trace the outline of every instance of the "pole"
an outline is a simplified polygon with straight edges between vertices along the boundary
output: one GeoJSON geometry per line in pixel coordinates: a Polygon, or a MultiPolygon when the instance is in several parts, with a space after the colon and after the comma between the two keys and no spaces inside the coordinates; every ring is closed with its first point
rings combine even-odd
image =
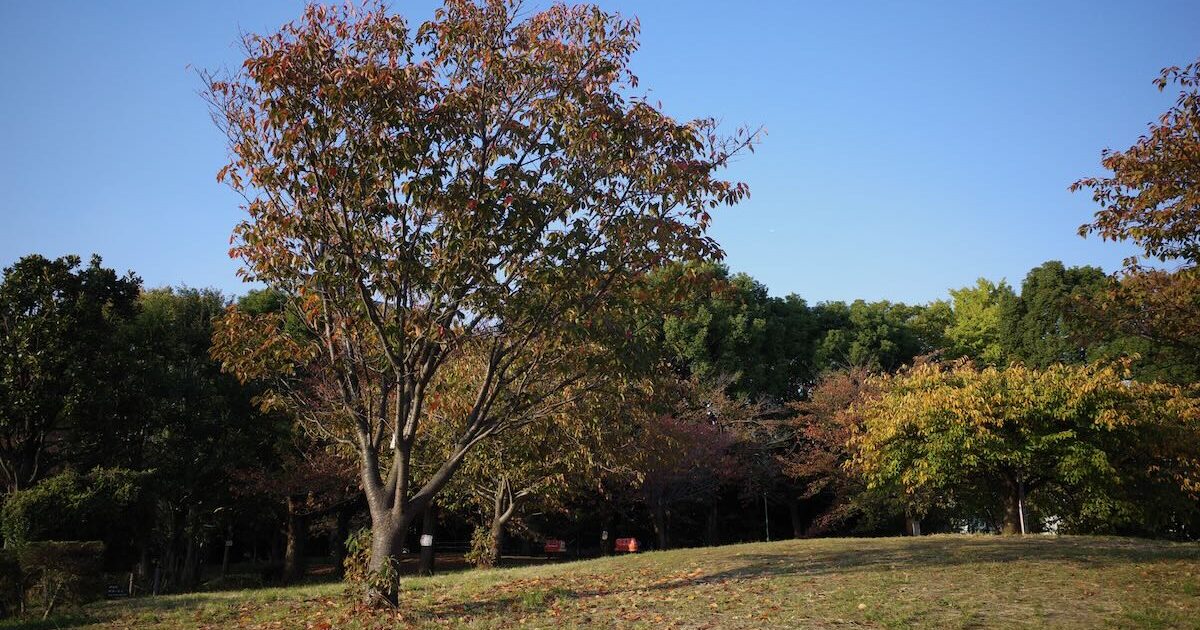
{"type": "Polygon", "coordinates": [[[227,536],[224,545],[221,572],[221,576],[224,577],[227,575],[231,551],[233,543],[232,536],[232,525],[230,524],[227,529],[227,536]]]}
{"type": "Polygon", "coordinates": [[[766,541],[769,542],[771,541],[769,526],[769,513],[768,509],[767,496],[766,492],[763,493],[764,507],[764,521],[766,537],[766,541]]]}
{"type": "Polygon", "coordinates": [[[1019,489],[1018,504],[1020,527],[1020,532],[1023,536],[1027,533],[1026,530],[1025,517],[1023,508],[1024,496],[1024,486],[1023,480],[1018,482],[1019,489]]]}

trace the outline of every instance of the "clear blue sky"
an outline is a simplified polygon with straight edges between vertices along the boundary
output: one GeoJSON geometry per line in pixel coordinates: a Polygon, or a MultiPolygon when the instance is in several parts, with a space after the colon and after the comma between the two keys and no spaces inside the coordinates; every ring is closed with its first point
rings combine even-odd
{"type": "MultiPolygon", "coordinates": [[[[750,273],[780,295],[795,292],[811,301],[862,298],[924,302],[983,276],[1018,283],[1029,268],[1048,259],[1115,268],[1129,249],[1076,236],[1075,230],[1093,211],[1087,195],[1066,192],[1075,178],[1098,173],[1101,148],[1128,146],[1173,99],[1150,85],[1160,68],[1200,57],[1200,1],[1005,1],[875,2],[600,0],[604,7],[641,17],[644,38],[634,66],[645,86],[678,118],[712,114],[731,124],[765,125],[769,133],[759,151],[740,160],[731,174],[751,184],[751,200],[718,216],[714,230],[733,269],[750,273]]],[[[213,180],[226,151],[199,96],[195,69],[238,64],[238,30],[267,31],[300,14],[297,2],[44,2],[5,0],[0,12],[0,266],[26,254],[100,253],[110,266],[137,271],[149,285],[214,286],[232,294],[244,291],[226,254],[230,229],[240,216],[236,197],[213,180]]],[[[392,8],[418,20],[430,16],[434,1],[393,1],[392,8]]]]}

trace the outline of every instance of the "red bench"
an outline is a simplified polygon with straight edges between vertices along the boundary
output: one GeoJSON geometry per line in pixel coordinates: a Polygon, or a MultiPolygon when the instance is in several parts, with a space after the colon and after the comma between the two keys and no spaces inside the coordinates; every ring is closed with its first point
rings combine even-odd
{"type": "Polygon", "coordinates": [[[639,550],[639,544],[637,538],[617,538],[614,543],[614,551],[621,553],[637,553],[639,550]]]}

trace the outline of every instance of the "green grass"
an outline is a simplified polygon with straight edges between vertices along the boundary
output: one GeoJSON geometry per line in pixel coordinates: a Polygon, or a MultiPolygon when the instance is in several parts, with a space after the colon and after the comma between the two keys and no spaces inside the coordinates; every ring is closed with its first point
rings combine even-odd
{"type": "Polygon", "coordinates": [[[1200,628],[1200,545],[1113,538],[1059,537],[932,536],[917,538],[803,540],[669,551],[570,563],[406,579],[399,611],[373,612],[362,609],[336,584],[231,592],[216,592],[97,604],[85,610],[91,627],[128,628],[252,627],[257,628],[527,627],[732,628],[791,627],[818,628],[981,628],[985,627],[1144,628],[1200,628]]]}

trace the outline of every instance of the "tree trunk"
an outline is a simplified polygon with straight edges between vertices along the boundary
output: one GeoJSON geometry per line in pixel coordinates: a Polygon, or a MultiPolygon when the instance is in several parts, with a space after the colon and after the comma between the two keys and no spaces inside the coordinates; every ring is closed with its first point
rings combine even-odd
{"type": "Polygon", "coordinates": [[[222,556],[221,577],[223,578],[227,576],[230,561],[232,537],[232,525],[228,525],[225,539],[222,543],[222,556]]]}
{"type": "Polygon", "coordinates": [[[804,534],[804,528],[802,523],[798,497],[789,493],[788,504],[789,517],[792,526],[793,538],[796,539],[802,538],[804,534]]]}
{"type": "Polygon", "coordinates": [[[497,520],[492,523],[489,533],[489,539],[488,560],[489,566],[494,567],[500,566],[503,537],[503,523],[497,520]]]}
{"type": "Polygon", "coordinates": [[[336,517],[336,525],[331,535],[332,540],[330,542],[331,558],[334,565],[334,571],[337,576],[342,577],[345,571],[346,545],[349,534],[350,522],[354,512],[351,505],[338,510],[336,517]]]}
{"type": "Polygon", "coordinates": [[[422,526],[422,539],[420,543],[420,560],[418,570],[419,574],[430,576],[434,574],[435,568],[435,549],[433,545],[436,527],[436,514],[437,506],[436,502],[431,501],[425,510],[422,526]],[[425,545],[425,536],[429,537],[429,545],[425,545]]]}
{"type": "Polygon", "coordinates": [[[188,508],[184,533],[185,554],[180,579],[181,586],[188,590],[194,589],[198,584],[200,571],[200,562],[198,545],[196,539],[196,530],[198,526],[199,515],[196,507],[192,506],[188,508]]]}
{"type": "Polygon", "coordinates": [[[414,518],[413,510],[404,511],[395,519],[385,510],[383,514],[377,514],[373,508],[371,533],[372,541],[368,573],[378,577],[377,584],[367,588],[364,594],[364,602],[371,607],[397,606],[398,584],[397,565],[402,553],[405,538],[414,518]]]}
{"type": "Polygon", "coordinates": [[[657,548],[661,551],[669,548],[669,538],[667,530],[667,511],[664,503],[660,498],[653,503],[652,515],[653,525],[657,543],[657,548]]]}
{"type": "Polygon", "coordinates": [[[1022,534],[1022,505],[1021,488],[1019,482],[1011,480],[1007,484],[1006,490],[1004,519],[1002,529],[1002,534],[1007,535],[1018,535],[1022,534]]]}
{"type": "Polygon", "coordinates": [[[305,552],[308,530],[308,517],[303,511],[303,496],[288,496],[287,501],[287,519],[286,542],[282,580],[285,584],[291,584],[301,579],[305,572],[305,552]]]}
{"type": "Polygon", "coordinates": [[[709,507],[708,513],[706,519],[705,540],[706,546],[715,546],[719,545],[719,516],[717,504],[714,501],[709,507]]]}

